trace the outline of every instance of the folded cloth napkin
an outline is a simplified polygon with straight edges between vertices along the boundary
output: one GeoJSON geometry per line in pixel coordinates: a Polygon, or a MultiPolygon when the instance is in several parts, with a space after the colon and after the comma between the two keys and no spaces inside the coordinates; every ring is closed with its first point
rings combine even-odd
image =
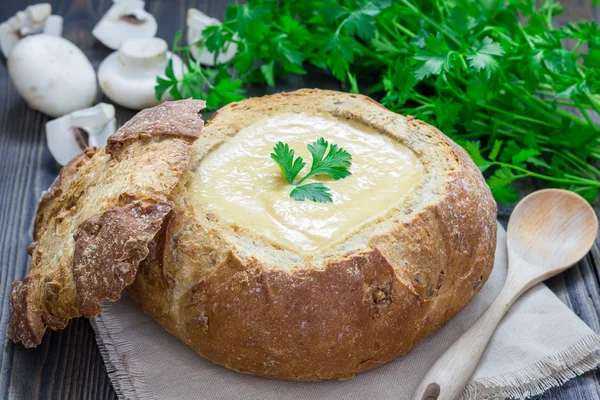
{"type": "MultiPolygon", "coordinates": [[[[114,388],[120,399],[242,399],[246,400],[303,399],[400,399],[409,399],[420,380],[439,357],[487,308],[499,292],[507,273],[506,232],[499,225],[495,267],[492,274],[485,286],[469,305],[442,329],[419,344],[412,352],[374,370],[361,373],[351,380],[302,383],[273,380],[240,374],[202,359],[190,348],[173,337],[137,307],[135,303],[125,295],[116,303],[105,303],[101,315],[92,320],[98,343],[114,388]]],[[[587,326],[542,283],[532,289],[513,305],[495,333],[470,383],[463,393],[462,399],[486,399],[523,398],[541,393],[599,365],[600,337],[587,326]]]]}

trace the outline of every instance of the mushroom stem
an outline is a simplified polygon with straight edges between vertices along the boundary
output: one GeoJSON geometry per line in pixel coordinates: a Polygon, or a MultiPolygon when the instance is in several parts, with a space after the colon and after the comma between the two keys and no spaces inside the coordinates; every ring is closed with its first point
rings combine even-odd
{"type": "Polygon", "coordinates": [[[125,41],[119,49],[118,51],[119,59],[124,66],[130,68],[157,68],[165,63],[168,47],[164,40],[157,38],[152,38],[150,39],[134,39],[125,41]]]}
{"type": "Polygon", "coordinates": [[[44,28],[43,33],[48,35],[55,36],[61,36],[63,29],[63,17],[56,15],[50,15],[47,19],[44,28]]]}

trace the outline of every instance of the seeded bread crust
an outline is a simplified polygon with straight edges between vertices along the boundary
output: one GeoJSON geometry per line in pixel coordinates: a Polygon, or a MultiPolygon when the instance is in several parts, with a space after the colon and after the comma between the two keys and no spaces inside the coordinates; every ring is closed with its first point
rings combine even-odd
{"type": "Polygon", "coordinates": [[[34,347],[40,344],[46,328],[63,329],[71,318],[81,316],[89,317],[99,314],[102,299],[117,300],[123,288],[134,280],[139,262],[148,256],[148,246],[173,208],[168,196],[187,167],[190,159],[192,144],[198,137],[204,123],[198,112],[205,107],[203,101],[187,100],[178,102],[168,102],[138,114],[109,139],[106,149],[90,148],[63,168],[59,176],[40,202],[34,227],[33,242],[28,249],[32,258],[29,274],[21,281],[14,281],[10,297],[8,337],[26,347],[34,347]]]}
{"type": "Polygon", "coordinates": [[[278,379],[305,381],[350,378],[358,372],[374,368],[410,351],[415,345],[444,325],[466,305],[485,283],[493,267],[496,238],[496,204],[481,174],[466,153],[438,130],[423,122],[391,112],[365,96],[318,90],[302,90],[232,103],[215,114],[194,146],[190,166],[168,198],[175,205],[150,245],[150,251],[128,291],[148,314],[205,358],[240,372],[278,379]],[[258,236],[249,229],[228,223],[195,201],[188,186],[204,156],[243,128],[263,118],[276,118],[281,112],[299,112],[321,114],[358,121],[396,139],[415,152],[425,167],[424,183],[414,196],[356,232],[349,232],[346,239],[314,254],[299,254],[258,236]]]}

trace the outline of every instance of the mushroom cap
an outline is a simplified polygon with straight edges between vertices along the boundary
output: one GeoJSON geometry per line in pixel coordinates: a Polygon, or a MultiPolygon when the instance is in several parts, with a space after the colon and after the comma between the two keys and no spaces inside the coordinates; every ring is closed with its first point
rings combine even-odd
{"type": "Polygon", "coordinates": [[[169,59],[173,59],[173,69],[176,77],[181,78],[183,65],[182,60],[177,56],[167,51],[168,46],[163,39],[155,38],[147,39],[131,39],[124,42],[118,51],[111,54],[102,62],[98,70],[98,80],[103,93],[114,102],[122,106],[136,110],[152,107],[167,99],[166,97],[160,100],[156,99],[155,90],[157,76],[164,76],[164,72],[169,59]]]}
{"type": "Polygon", "coordinates": [[[91,106],[95,99],[97,91],[96,79],[94,69],[82,51],[71,42],[61,37],[39,34],[24,38],[18,42],[8,59],[8,72],[17,90],[26,101],[32,109],[38,110],[53,117],[61,116],[77,110],[91,106]]]}

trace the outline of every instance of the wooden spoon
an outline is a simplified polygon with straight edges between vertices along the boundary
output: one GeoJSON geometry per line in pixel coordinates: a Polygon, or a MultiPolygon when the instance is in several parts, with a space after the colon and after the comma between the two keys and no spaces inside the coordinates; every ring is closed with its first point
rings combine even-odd
{"type": "Polygon", "coordinates": [[[506,281],[499,295],[480,319],[450,347],[431,368],[416,390],[412,400],[451,400],[458,399],[473,373],[494,331],[506,312],[517,298],[536,284],[565,270],[583,258],[591,248],[598,232],[598,220],[591,206],[580,196],[571,192],[555,189],[536,191],[523,199],[514,210],[508,224],[507,241],[509,267],[506,281]]]}

